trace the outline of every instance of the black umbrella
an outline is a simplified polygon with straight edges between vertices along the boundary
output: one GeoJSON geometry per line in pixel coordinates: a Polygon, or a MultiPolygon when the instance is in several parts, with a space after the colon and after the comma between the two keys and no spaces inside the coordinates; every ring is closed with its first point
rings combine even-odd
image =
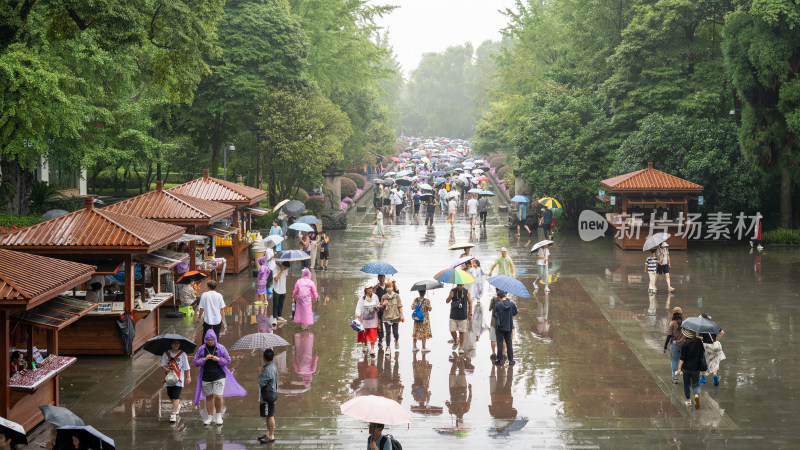
{"type": "Polygon", "coordinates": [[[715,322],[709,319],[702,317],[690,317],[682,322],[681,327],[687,330],[693,331],[697,333],[701,333],[720,334],[721,329],[715,322]]]}
{"type": "Polygon", "coordinates": [[[396,184],[400,186],[410,186],[412,183],[412,181],[408,179],[404,178],[396,180],[396,184]]]}
{"type": "Polygon", "coordinates": [[[187,354],[193,354],[196,349],[196,344],[189,339],[179,334],[168,333],[153,337],[144,344],[143,349],[152,353],[158,356],[162,355],[171,348],[171,344],[173,340],[178,340],[180,343],[180,350],[187,354]]]}
{"type": "Polygon", "coordinates": [[[19,424],[1,417],[0,418],[0,433],[4,434],[7,438],[11,439],[11,445],[27,445],[28,443],[27,437],[23,427],[19,424]]]}
{"type": "Polygon", "coordinates": [[[85,424],[82,419],[66,408],[52,405],[39,406],[39,408],[43,414],[45,421],[57,427],[72,426],[84,426],[85,424]]]}
{"type": "Polygon", "coordinates": [[[130,314],[126,314],[120,319],[115,322],[118,328],[126,356],[130,356],[132,352],[132,345],[135,335],[135,324],[130,314]]]}
{"type": "Polygon", "coordinates": [[[486,171],[490,170],[490,167],[489,167],[485,165],[481,165],[476,168],[486,171]]]}
{"type": "Polygon", "coordinates": [[[410,290],[411,291],[429,290],[443,288],[444,284],[436,280],[423,280],[413,284],[410,290]]]}
{"type": "Polygon", "coordinates": [[[382,184],[388,186],[395,184],[395,180],[391,178],[387,178],[381,181],[382,184]]]}
{"type": "Polygon", "coordinates": [[[455,178],[455,183],[461,186],[466,186],[468,183],[468,181],[462,178],[457,178],[456,180],[455,178]]]}
{"type": "Polygon", "coordinates": [[[73,436],[77,437],[80,442],[80,448],[90,448],[96,450],[111,450],[115,449],[115,445],[114,441],[91,426],[69,426],[56,428],[56,440],[54,449],[69,449],[73,448],[73,436]]]}
{"type": "Polygon", "coordinates": [[[424,201],[434,197],[433,194],[430,193],[420,194],[420,200],[422,200],[424,201]]]}
{"type": "Polygon", "coordinates": [[[282,211],[286,214],[290,216],[300,216],[307,209],[304,203],[297,200],[291,200],[282,207],[282,211]]]}

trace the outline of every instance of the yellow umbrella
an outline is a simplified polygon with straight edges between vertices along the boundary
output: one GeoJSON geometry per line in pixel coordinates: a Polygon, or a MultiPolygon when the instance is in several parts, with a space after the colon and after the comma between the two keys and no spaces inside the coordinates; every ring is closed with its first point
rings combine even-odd
{"type": "Polygon", "coordinates": [[[548,208],[560,208],[562,207],[559,202],[555,199],[550,197],[544,197],[538,200],[539,204],[544,206],[548,208]]]}
{"type": "Polygon", "coordinates": [[[422,159],[421,157],[421,161],[427,164],[431,163],[430,162],[430,161],[427,157],[423,157],[422,159]]]}

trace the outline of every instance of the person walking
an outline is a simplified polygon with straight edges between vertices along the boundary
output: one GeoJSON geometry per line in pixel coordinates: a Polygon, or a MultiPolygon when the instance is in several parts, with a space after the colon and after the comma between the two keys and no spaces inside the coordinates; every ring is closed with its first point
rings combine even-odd
{"type": "MultiPolygon", "coordinates": [[[[301,250],[311,256],[311,241],[310,234],[306,232],[302,232],[298,240],[299,245],[301,250]]],[[[301,261],[302,268],[309,268],[311,259],[310,258],[301,261]]]]}
{"type": "Polygon", "coordinates": [[[667,242],[663,242],[657,250],[656,255],[657,259],[658,259],[656,271],[656,281],[659,275],[663,274],[666,278],[668,290],[669,292],[673,292],[676,289],[671,286],[670,273],[671,262],[668,248],[669,246],[667,242]]]}
{"type": "MultiPolygon", "coordinates": [[[[272,225],[269,231],[270,236],[271,235],[281,236],[285,237],[284,235],[283,228],[279,224],[277,219],[272,221],[272,225]]],[[[282,242],[275,245],[275,251],[279,252],[282,251],[282,242]]]]}
{"type": "Polygon", "coordinates": [[[378,339],[378,330],[381,326],[378,316],[378,311],[381,305],[379,298],[375,295],[373,286],[365,286],[363,295],[359,300],[356,306],[355,312],[355,316],[361,323],[365,332],[359,332],[357,336],[357,343],[363,344],[363,352],[367,354],[368,350],[367,346],[369,343],[369,356],[375,357],[375,344],[378,339]]]}
{"type": "Polygon", "coordinates": [[[509,366],[515,366],[515,361],[513,357],[512,334],[514,328],[513,317],[518,313],[516,305],[512,302],[508,300],[504,291],[498,289],[497,293],[498,301],[494,304],[493,315],[496,320],[496,339],[499,344],[502,342],[504,346],[498,345],[498,352],[495,364],[499,365],[503,365],[504,361],[503,351],[505,347],[509,366]]]}
{"type": "Polygon", "coordinates": [[[547,244],[539,248],[536,253],[537,263],[537,277],[534,282],[534,293],[538,292],[539,281],[543,280],[545,284],[545,292],[550,292],[549,285],[549,264],[550,252],[549,248],[552,244],[547,244]]]}
{"type": "MultiPolygon", "coordinates": [[[[527,202],[517,202],[517,215],[516,219],[517,225],[517,231],[516,235],[520,237],[520,227],[523,226],[528,233],[529,237],[532,233],[526,222],[527,218],[527,202]]],[[[547,237],[544,239],[548,239],[547,237]]]]}
{"type": "Polygon", "coordinates": [[[390,347],[392,334],[395,339],[395,349],[399,351],[399,324],[404,321],[404,317],[401,299],[399,295],[396,291],[396,285],[394,280],[386,284],[386,292],[381,298],[381,308],[383,311],[382,323],[383,322],[386,347],[388,350],[390,347]]]}
{"type": "Polygon", "coordinates": [[[321,269],[324,270],[328,270],[328,266],[330,254],[329,246],[330,242],[330,239],[325,231],[322,231],[319,236],[320,259],[321,269]]]}
{"type": "Polygon", "coordinates": [[[383,214],[380,208],[376,208],[376,216],[375,220],[370,224],[374,226],[371,239],[375,239],[376,235],[380,235],[382,240],[385,240],[384,226],[383,221],[383,214]]]}
{"type": "MultiPolygon", "coordinates": [[[[720,339],[726,334],[721,329],[718,334],[706,333],[702,333],[698,336],[702,338],[708,368],[700,373],[700,383],[706,383],[706,378],[710,373],[713,377],[713,382],[714,386],[719,386],[719,378],[717,373],[722,360],[727,359],[721,347],[720,339]]],[[[702,312],[701,317],[711,320],[711,316],[702,312]]]]}
{"type": "Polygon", "coordinates": [[[373,191],[373,205],[375,209],[381,209],[383,203],[382,199],[383,193],[383,186],[379,183],[374,186],[373,191]]]}
{"type": "Polygon", "coordinates": [[[445,302],[450,304],[449,329],[453,340],[452,350],[456,351],[460,354],[464,354],[464,343],[466,334],[468,330],[468,321],[472,321],[472,304],[469,292],[462,284],[458,284],[450,292],[445,302]]]}
{"type": "Polygon", "coordinates": [[[309,325],[314,324],[312,306],[319,296],[317,292],[316,285],[311,278],[311,273],[308,268],[304,268],[300,279],[295,284],[293,291],[293,295],[292,302],[295,307],[295,312],[294,321],[301,324],[303,330],[307,330],[309,325]]]}
{"type": "Polygon", "coordinates": [[[466,209],[467,207],[468,216],[470,221],[470,225],[471,229],[474,229],[478,218],[478,211],[479,207],[478,202],[474,193],[467,202],[466,209]]]}
{"type": "Polygon", "coordinates": [[[392,190],[390,195],[391,203],[393,206],[393,211],[392,213],[393,217],[399,218],[400,214],[402,210],[403,202],[402,197],[400,193],[395,186],[392,190]]]}
{"type": "Polygon", "coordinates": [[[448,192],[443,184],[442,186],[438,192],[439,202],[441,209],[442,212],[445,212],[448,206],[448,200],[447,198],[448,192]]]}
{"type": "Polygon", "coordinates": [[[217,283],[212,279],[207,282],[208,291],[202,294],[198,306],[198,312],[196,316],[196,321],[203,321],[203,336],[210,329],[214,329],[215,336],[219,336],[224,312],[223,311],[226,306],[222,295],[216,291],[217,283]]]}
{"type": "Polygon", "coordinates": [[[276,364],[274,362],[274,350],[270,348],[263,351],[263,358],[264,364],[258,372],[257,382],[259,386],[259,408],[261,417],[265,417],[267,430],[265,434],[258,437],[259,442],[266,444],[274,442],[275,418],[274,420],[275,404],[278,398],[278,372],[276,364]]]}
{"type": "Polygon", "coordinates": [[[436,209],[436,201],[435,197],[431,196],[431,197],[427,199],[425,203],[426,205],[426,216],[425,225],[433,225],[433,220],[436,209]]]}
{"type": "Polygon", "coordinates": [[[374,423],[369,423],[368,450],[393,450],[392,439],[387,435],[383,435],[382,433],[384,429],[384,424],[374,423]]]}
{"type": "Polygon", "coordinates": [[[318,260],[317,255],[319,248],[319,234],[317,230],[321,228],[321,225],[314,224],[309,225],[315,230],[309,233],[310,240],[309,245],[310,253],[309,268],[314,269],[318,269],[317,260],[318,260]]]}
{"type": "Polygon", "coordinates": [[[699,381],[702,361],[705,359],[705,354],[702,339],[698,337],[695,332],[682,328],[681,330],[686,339],[681,348],[681,355],[677,370],[674,375],[683,375],[684,392],[686,399],[686,405],[691,407],[691,391],[694,391],[694,405],[695,409],[700,409],[700,400],[699,396],[701,391],[699,381]]]}
{"type": "Polygon", "coordinates": [[[171,423],[176,423],[180,410],[180,397],[182,389],[186,384],[191,383],[191,373],[187,355],[180,348],[180,340],[172,340],[170,349],[163,353],[160,365],[165,372],[165,386],[168,398],[172,401],[172,411],[169,421],[171,423]],[[169,383],[166,377],[171,371],[176,377],[174,383],[169,383]]]}
{"type": "Polygon", "coordinates": [[[649,284],[648,293],[657,293],[656,284],[656,278],[657,272],[658,260],[656,256],[656,249],[651,249],[650,254],[645,260],[645,271],[649,277],[649,284]]]}
{"type": "Polygon", "coordinates": [[[753,248],[754,244],[759,252],[763,250],[762,241],[763,221],[763,217],[761,213],[757,211],[756,216],[757,225],[754,226],[754,233],[753,237],[750,241],[751,253],[753,248]]]}
{"type": "Polygon", "coordinates": [[[266,255],[257,259],[259,266],[258,275],[256,281],[256,290],[257,300],[263,303],[266,308],[267,305],[267,289],[268,285],[267,282],[271,272],[267,264],[267,260],[266,255]]]}
{"type": "Polygon", "coordinates": [[[490,301],[489,306],[490,322],[489,335],[492,352],[489,359],[494,362],[498,360],[498,355],[497,348],[500,347],[499,355],[503,356],[504,352],[505,341],[499,341],[498,343],[496,328],[496,318],[494,314],[494,309],[496,305],[500,300],[499,295],[500,290],[499,289],[490,301]]]}
{"type": "Polygon", "coordinates": [[[498,275],[508,275],[515,278],[515,266],[512,259],[508,255],[507,248],[503,247],[501,249],[501,255],[499,256],[491,267],[488,276],[492,276],[495,268],[499,269],[498,270],[498,275]]]}
{"type": "Polygon", "coordinates": [[[239,385],[227,367],[231,360],[226,348],[219,343],[213,329],[209,329],[205,334],[204,344],[197,349],[193,360],[195,366],[199,367],[198,381],[195,396],[195,405],[198,405],[201,398],[206,398],[206,409],[208,416],[204,421],[204,425],[209,425],[213,422],[219,425],[223,424],[222,412],[224,404],[223,397],[228,396],[244,396],[248,393],[239,385]]]}
{"type": "Polygon", "coordinates": [[[544,206],[542,208],[542,215],[540,219],[539,224],[542,228],[544,233],[544,239],[551,239],[551,229],[553,221],[553,213],[551,209],[544,206]]]}
{"type": "Polygon", "coordinates": [[[286,261],[283,261],[273,281],[273,320],[272,324],[275,328],[279,323],[282,324],[287,322],[282,316],[282,312],[286,294],[286,282],[289,275],[290,262],[286,261]]]}
{"type": "Polygon", "coordinates": [[[454,226],[454,222],[457,210],[457,206],[456,197],[451,197],[448,202],[448,220],[450,223],[452,229],[454,226]]]}
{"type": "Polygon", "coordinates": [[[681,331],[681,327],[683,319],[682,309],[676,306],[672,310],[672,316],[668,326],[668,330],[664,347],[664,351],[666,354],[668,347],[670,356],[671,365],[672,383],[678,384],[677,371],[680,359],[682,345],[685,341],[685,337],[681,331]]]}
{"type": "Polygon", "coordinates": [[[419,191],[415,191],[412,197],[414,209],[413,214],[416,217],[420,216],[419,215],[421,202],[420,199],[420,195],[419,191]]]}
{"type": "Polygon", "coordinates": [[[485,228],[487,219],[488,211],[489,201],[486,196],[482,195],[478,201],[478,205],[479,217],[481,226],[485,228]]]}
{"type": "Polygon", "coordinates": [[[413,346],[412,351],[416,353],[419,349],[417,347],[417,340],[421,340],[422,349],[422,353],[427,353],[430,351],[426,346],[426,340],[432,338],[430,323],[429,313],[432,309],[429,299],[425,298],[426,290],[420,290],[417,297],[412,303],[411,308],[413,312],[412,317],[414,320],[414,325],[412,337],[413,339],[413,346]]]}
{"type": "MultiPolygon", "coordinates": [[[[373,287],[373,291],[377,297],[380,303],[387,290],[386,276],[380,273],[377,278],[378,280],[377,284],[373,287]]],[[[378,345],[379,349],[383,348],[383,341],[384,335],[382,322],[383,316],[383,309],[379,307],[378,312],[378,345]]]]}

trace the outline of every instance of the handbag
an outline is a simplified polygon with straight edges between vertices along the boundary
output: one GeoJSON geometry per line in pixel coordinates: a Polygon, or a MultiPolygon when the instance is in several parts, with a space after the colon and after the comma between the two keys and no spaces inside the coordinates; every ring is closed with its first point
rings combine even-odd
{"type": "Polygon", "coordinates": [[[699,371],[704,372],[708,370],[708,366],[705,354],[704,348],[703,348],[699,365],[699,371]]]}
{"type": "Polygon", "coordinates": [[[351,321],[350,325],[353,330],[358,332],[361,333],[365,332],[365,330],[363,326],[359,320],[355,319],[356,320],[351,321]]]}

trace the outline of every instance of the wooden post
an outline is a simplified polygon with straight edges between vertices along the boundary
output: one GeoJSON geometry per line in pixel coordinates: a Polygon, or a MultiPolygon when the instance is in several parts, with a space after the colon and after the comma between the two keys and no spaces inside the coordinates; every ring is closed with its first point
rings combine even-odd
{"type": "MultiPolygon", "coordinates": [[[[58,355],[58,330],[53,330],[49,329],[46,330],[48,355],[58,355]]],[[[53,380],[53,390],[54,402],[55,406],[58,406],[60,401],[60,391],[59,376],[55,376],[52,380],[53,380]]]]}
{"type": "Polygon", "coordinates": [[[133,308],[135,291],[134,281],[134,276],[133,259],[131,254],[125,255],[125,275],[124,292],[125,304],[124,309],[125,313],[130,314],[133,308]]]}
{"type": "Polygon", "coordinates": [[[152,267],[151,270],[151,274],[152,286],[154,290],[157,294],[161,292],[161,290],[160,269],[156,267],[152,267]]]}
{"type": "Polygon", "coordinates": [[[27,357],[27,361],[26,368],[32,368],[33,361],[33,328],[31,324],[26,326],[27,337],[26,341],[27,357]]]}
{"type": "Polygon", "coordinates": [[[190,249],[190,270],[196,270],[196,253],[197,245],[196,241],[192,240],[189,245],[190,249]]]}
{"type": "Polygon", "coordinates": [[[9,347],[10,343],[10,339],[9,332],[10,328],[9,313],[5,310],[0,310],[0,323],[2,326],[0,330],[0,359],[3,365],[0,369],[0,417],[8,417],[10,398],[10,392],[9,381],[10,375],[9,371],[10,361],[9,347]]]}

